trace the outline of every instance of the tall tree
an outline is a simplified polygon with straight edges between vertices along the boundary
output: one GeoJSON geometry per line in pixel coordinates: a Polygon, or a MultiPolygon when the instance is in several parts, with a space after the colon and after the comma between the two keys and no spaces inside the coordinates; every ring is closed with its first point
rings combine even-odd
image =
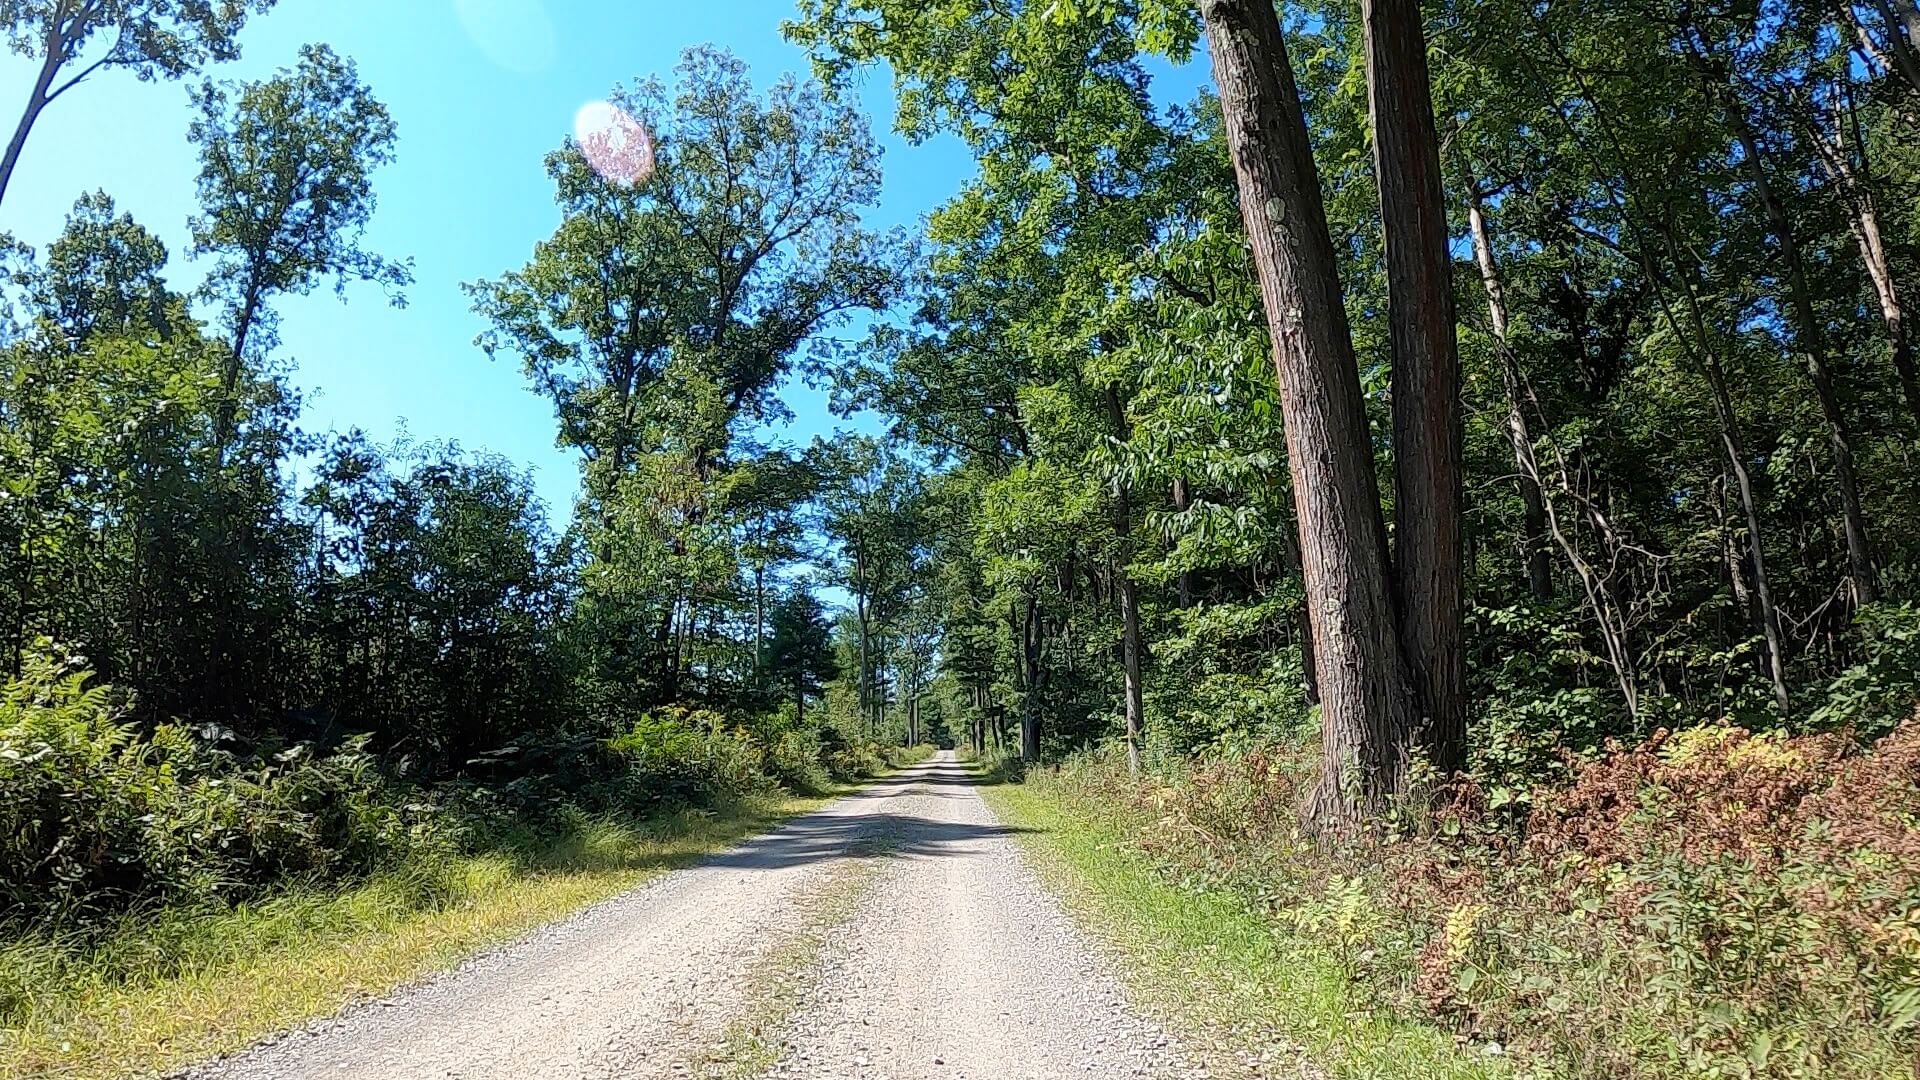
{"type": "Polygon", "coordinates": [[[1421,718],[1413,739],[1443,776],[1465,766],[1466,707],[1464,699],[1460,386],[1449,235],[1419,0],[1362,0],[1366,70],[1384,240],[1392,364],[1394,492],[1393,571],[1400,633],[1421,718]]]}
{"type": "Polygon", "coordinates": [[[405,302],[399,290],[411,281],[410,263],[395,262],[362,248],[360,242],[377,204],[370,180],[373,170],[392,161],[396,132],[388,112],[359,78],[354,64],[324,45],[307,45],[296,67],[259,82],[232,84],[205,83],[192,94],[198,114],[187,134],[200,153],[199,213],[192,221],[193,254],[218,256],[205,291],[224,305],[230,344],[215,431],[216,444],[223,449],[232,436],[238,382],[244,366],[273,327],[270,300],[285,294],[305,294],[329,277],[341,291],[349,281],[371,281],[387,289],[395,305],[405,302]]]}
{"type": "Polygon", "coordinates": [[[1323,774],[1308,813],[1324,826],[1352,821],[1403,787],[1415,717],[1395,615],[1387,543],[1352,341],[1312,148],[1295,79],[1276,13],[1266,0],[1203,0],[1201,8],[1239,191],[1241,213],[1261,286],[1281,394],[1307,595],[1316,599],[1312,622],[1323,723],[1323,774]]]}
{"type": "Polygon", "coordinates": [[[765,671],[773,684],[783,689],[795,706],[797,720],[805,720],[807,698],[821,694],[825,684],[840,674],[831,643],[831,628],[819,599],[810,589],[802,586],[787,591],[773,604],[770,615],[770,631],[765,650],[765,671]]]}
{"type": "Polygon", "coordinates": [[[173,309],[180,299],[169,290],[162,274],[169,254],[160,239],[124,213],[116,215],[115,201],[103,191],[81,196],[70,213],[64,232],[48,246],[44,273],[40,275],[37,304],[69,340],[76,343],[96,332],[136,335],[166,333],[177,314],[173,309]]]}

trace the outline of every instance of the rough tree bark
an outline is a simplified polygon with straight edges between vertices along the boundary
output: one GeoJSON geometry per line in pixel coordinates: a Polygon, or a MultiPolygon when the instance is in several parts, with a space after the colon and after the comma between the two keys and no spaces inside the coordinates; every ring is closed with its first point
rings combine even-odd
{"type": "Polygon", "coordinates": [[[1392,600],[1386,537],[1358,373],[1316,169],[1298,91],[1271,0],[1202,0],[1202,12],[1248,239],[1257,269],[1276,365],[1298,523],[1305,588],[1316,606],[1312,616],[1323,717],[1323,769],[1305,812],[1315,826],[1334,829],[1357,822],[1403,786],[1414,716],[1392,600]]]}
{"type": "Polygon", "coordinates": [[[1393,568],[1400,639],[1421,716],[1413,740],[1443,777],[1465,766],[1464,625],[1462,582],[1460,381],[1447,217],[1419,0],[1362,0],[1365,55],[1376,179],[1382,214],[1391,348],[1395,518],[1393,568]]]}

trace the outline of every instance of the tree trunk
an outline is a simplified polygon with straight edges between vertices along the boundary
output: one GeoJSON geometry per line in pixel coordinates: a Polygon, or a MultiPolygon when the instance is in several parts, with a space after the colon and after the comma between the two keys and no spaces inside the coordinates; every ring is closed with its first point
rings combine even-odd
{"type": "MultiPolygon", "coordinates": [[[[1176,581],[1177,598],[1178,606],[1183,610],[1193,606],[1192,576],[1190,571],[1182,570],[1176,581]]],[[[1171,493],[1175,509],[1184,515],[1191,507],[1191,500],[1187,482],[1181,478],[1174,478],[1171,493]]]]}
{"type": "MultiPolygon", "coordinates": [[[[1525,408],[1530,403],[1537,412],[1539,407],[1520,371],[1508,339],[1509,319],[1504,287],[1475,181],[1469,176],[1469,222],[1472,242],[1489,304],[1489,315],[1502,365],[1502,374],[1509,405],[1507,421],[1509,441],[1524,494],[1530,490],[1534,497],[1528,509],[1539,513],[1538,525],[1542,531],[1542,558],[1545,538],[1550,537],[1575,572],[1602,639],[1602,643],[1630,718],[1639,716],[1638,684],[1629,641],[1627,620],[1618,607],[1609,584],[1582,553],[1574,536],[1562,528],[1552,500],[1547,498],[1525,408]]],[[[1569,502],[1577,506],[1584,501],[1575,490],[1570,469],[1556,444],[1555,451],[1559,487],[1569,502]]],[[[1529,574],[1535,583],[1543,576],[1551,590],[1551,576],[1547,569],[1530,567],[1529,574]]],[[[1542,417],[1543,430],[1552,430],[1542,417]]]]}
{"type": "Polygon", "coordinates": [[[765,571],[764,564],[756,563],[754,575],[755,581],[754,682],[757,690],[760,685],[761,676],[764,669],[764,656],[765,596],[764,581],[765,571]]]}
{"type": "Polygon", "coordinates": [[[1914,437],[1920,440],[1920,377],[1897,286],[1883,240],[1863,138],[1854,139],[1862,158],[1857,166],[1848,149],[1846,133],[1855,126],[1850,104],[1844,107],[1836,103],[1828,120],[1833,132],[1831,139],[1817,132],[1814,141],[1822,161],[1840,191],[1849,212],[1849,227],[1875,292],[1890,347],[1890,357],[1914,423],[1914,437]]]}
{"type": "MultiPolygon", "coordinates": [[[[1312,604],[1304,594],[1296,612],[1297,631],[1300,636],[1303,698],[1310,707],[1321,704],[1316,664],[1315,635],[1311,614],[1312,604]]],[[[1304,574],[1295,537],[1297,530],[1291,524],[1280,530],[1286,572],[1304,574]]]]}
{"type": "Polygon", "coordinates": [[[259,317],[262,301],[261,290],[257,284],[250,281],[246,289],[241,310],[236,321],[235,334],[222,375],[221,397],[217,407],[215,431],[215,450],[218,461],[224,466],[230,442],[237,424],[239,383],[245,364],[244,352],[253,326],[259,317]]]}
{"type": "Polygon", "coordinates": [[[1753,595],[1767,652],[1766,663],[1778,711],[1784,716],[1790,715],[1790,697],[1784,669],[1785,642],[1777,607],[1774,602],[1762,541],[1763,531],[1737,417],[1722,368],[1707,332],[1706,322],[1690,287],[1683,284],[1682,296],[1699,350],[1702,370],[1709,386],[1720,431],[1722,448],[1737,488],[1748,533],[1748,555],[1754,575],[1753,595]]]}
{"type": "Polygon", "coordinates": [[[1025,598],[1025,610],[1020,625],[1026,691],[1021,720],[1021,758],[1023,762],[1038,763],[1040,755],[1040,632],[1036,595],[1029,589],[1025,598]]]}
{"type": "Polygon", "coordinates": [[[1395,528],[1393,569],[1400,640],[1421,715],[1413,740],[1440,774],[1447,777],[1465,766],[1464,623],[1462,584],[1460,381],[1447,218],[1419,0],[1361,0],[1376,179],[1382,212],[1392,366],[1395,528]]]}
{"type": "Polygon", "coordinates": [[[858,637],[859,669],[857,681],[857,703],[860,713],[862,725],[871,729],[871,695],[869,649],[869,631],[865,591],[864,558],[856,551],[855,564],[856,610],[858,637]]]}
{"type": "Polygon", "coordinates": [[[1120,579],[1119,586],[1122,621],[1126,740],[1129,771],[1135,774],[1139,773],[1143,736],[1143,697],[1141,681],[1141,656],[1142,646],[1136,584],[1125,575],[1124,569],[1116,569],[1120,579]]]}
{"type": "MultiPolygon", "coordinates": [[[[1131,517],[1130,494],[1124,480],[1116,483],[1113,519],[1118,548],[1113,573],[1121,610],[1125,735],[1129,772],[1138,775],[1143,737],[1144,712],[1141,673],[1143,644],[1138,607],[1137,585],[1128,574],[1127,565],[1131,558],[1131,517]]],[[[1124,440],[1130,437],[1124,408],[1116,388],[1110,385],[1106,391],[1106,403],[1116,438],[1124,440]]]]}
{"type": "Polygon", "coordinates": [[[1842,507],[1850,579],[1856,605],[1871,603],[1878,598],[1879,583],[1857,485],[1851,440],[1826,358],[1823,337],[1810,294],[1803,257],[1790,222],[1771,185],[1755,139],[1737,105],[1729,101],[1727,115],[1742,149],[1743,164],[1754,185],[1787,271],[1789,297],[1796,329],[1795,337],[1824,418],[1842,507]]]}
{"type": "Polygon", "coordinates": [[[1312,617],[1323,720],[1323,771],[1306,811],[1309,822],[1326,829],[1356,823],[1402,788],[1415,715],[1395,619],[1386,542],[1365,409],[1316,167],[1293,73],[1271,0],[1203,0],[1201,7],[1249,244],[1257,270],[1277,369],[1306,591],[1316,606],[1312,617]]]}
{"type": "Polygon", "coordinates": [[[56,47],[48,49],[21,117],[0,161],[0,203],[4,203],[4,197],[31,130],[50,101],[49,92],[64,58],[60,49],[56,47]]]}
{"type": "Polygon", "coordinates": [[[1543,496],[1533,458],[1533,441],[1524,409],[1524,396],[1517,361],[1509,340],[1509,318],[1503,284],[1494,261],[1491,240],[1476,179],[1468,177],[1469,221],[1473,248],[1487,298],[1490,323],[1500,363],[1508,410],[1505,424],[1515,463],[1516,479],[1523,505],[1523,531],[1520,545],[1526,564],[1530,594],[1538,601],[1550,600],[1554,594],[1543,496]]]}

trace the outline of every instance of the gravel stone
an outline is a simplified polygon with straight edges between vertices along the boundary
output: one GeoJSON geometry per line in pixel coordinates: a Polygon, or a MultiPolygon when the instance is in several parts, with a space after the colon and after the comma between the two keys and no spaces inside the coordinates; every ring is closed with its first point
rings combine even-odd
{"type": "Polygon", "coordinates": [[[753,1003],[745,999],[755,964],[808,927],[809,904],[852,859],[885,859],[882,873],[853,916],[831,931],[789,1021],[771,1077],[882,1080],[1167,1076],[1206,1075],[1184,1064],[1177,1041],[1128,1010],[1120,985],[1033,875],[961,766],[945,754],[705,860],[587,909],[430,980],[264,1041],[241,1054],[174,1074],[180,1080],[421,1080],[462,1077],[543,1080],[688,1076],[753,1003]]]}

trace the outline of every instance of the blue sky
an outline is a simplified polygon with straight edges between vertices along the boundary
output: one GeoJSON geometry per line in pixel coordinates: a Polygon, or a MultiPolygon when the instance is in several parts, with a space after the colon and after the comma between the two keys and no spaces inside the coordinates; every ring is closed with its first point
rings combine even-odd
{"type": "MultiPolygon", "coordinates": [[[[458,285],[520,266],[559,221],[542,158],[562,142],[578,109],[620,83],[669,73],[683,47],[711,41],[746,60],[758,85],[805,66],[803,54],[780,38],[779,23],[794,11],[789,0],[283,0],[275,11],[251,21],[242,37],[243,59],[211,71],[215,78],[257,78],[293,62],[300,44],[322,40],[357,61],[362,77],[391,111],[399,128],[398,160],[374,177],[380,205],[364,244],[384,256],[414,258],[416,279],[404,309],[390,308],[374,287],[350,288],[344,306],[329,288],[281,301],[281,358],[308,399],[303,426],[315,432],[359,427],[383,443],[404,429],[416,440],[452,439],[467,448],[498,453],[529,469],[556,522],[567,518],[577,482],[573,457],[554,447],[551,407],[529,391],[512,361],[489,362],[471,341],[481,328],[458,285]]],[[[99,187],[170,245],[174,286],[192,287],[206,271],[183,258],[197,162],[184,137],[190,114],[184,85],[142,82],[111,70],[95,76],[52,105],[36,126],[0,212],[0,229],[38,247],[57,235],[76,196],[99,187]]],[[[974,170],[965,148],[950,138],[912,147],[891,133],[893,103],[888,73],[874,70],[865,74],[861,99],[886,150],[884,196],[868,220],[874,226],[911,225],[958,190],[974,170]]],[[[822,395],[795,383],[784,394],[796,417],[784,437],[799,445],[844,423],[828,415],[822,395]]],[[[9,129],[33,79],[32,64],[12,56],[0,60],[0,106],[9,129]]],[[[1165,87],[1168,97],[1185,101],[1198,81],[1197,64],[1165,87]]]]}

